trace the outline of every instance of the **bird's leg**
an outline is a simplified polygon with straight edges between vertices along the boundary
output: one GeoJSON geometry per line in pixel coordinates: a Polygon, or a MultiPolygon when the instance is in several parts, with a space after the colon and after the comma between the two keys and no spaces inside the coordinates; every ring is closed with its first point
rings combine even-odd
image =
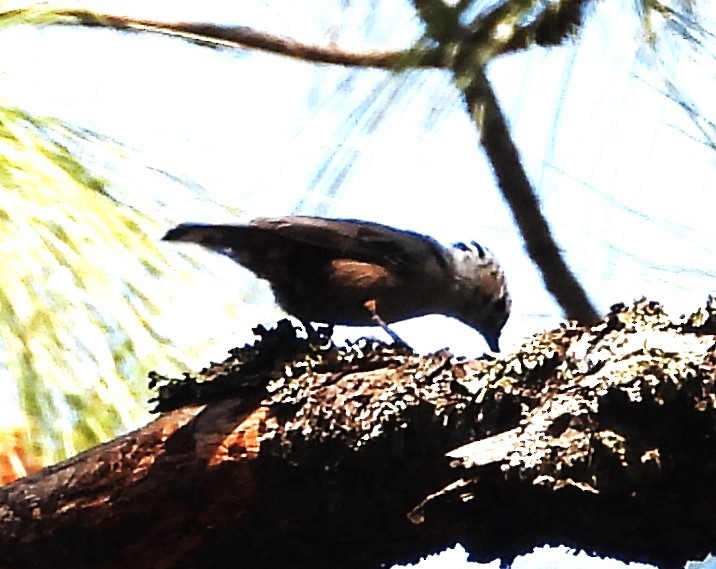
{"type": "Polygon", "coordinates": [[[388,326],[386,322],[377,314],[376,300],[372,299],[365,302],[364,306],[371,316],[371,319],[375,325],[379,326],[389,335],[393,342],[407,347],[408,345],[401,337],[388,326]]]}

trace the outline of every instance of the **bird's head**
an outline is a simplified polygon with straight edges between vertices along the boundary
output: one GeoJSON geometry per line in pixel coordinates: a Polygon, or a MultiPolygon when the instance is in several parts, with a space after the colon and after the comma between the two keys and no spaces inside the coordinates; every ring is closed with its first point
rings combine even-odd
{"type": "Polygon", "coordinates": [[[479,331],[485,338],[491,350],[499,352],[499,336],[509,316],[511,308],[511,300],[507,290],[503,271],[490,251],[474,241],[470,243],[456,243],[451,248],[455,278],[455,305],[453,306],[454,316],[461,321],[479,331]]]}

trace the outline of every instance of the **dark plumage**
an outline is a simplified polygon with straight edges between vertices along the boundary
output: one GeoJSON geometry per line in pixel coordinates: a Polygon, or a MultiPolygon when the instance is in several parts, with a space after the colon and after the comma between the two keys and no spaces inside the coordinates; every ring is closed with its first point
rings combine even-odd
{"type": "Polygon", "coordinates": [[[350,325],[373,325],[378,317],[388,323],[433,313],[455,317],[481,332],[493,350],[498,350],[498,338],[510,311],[510,302],[501,269],[488,250],[475,243],[445,247],[430,237],[366,221],[299,216],[259,218],[242,225],[222,225],[182,224],[166,233],[164,240],[193,242],[227,255],[270,283],[278,303],[285,311],[303,321],[350,325]]]}

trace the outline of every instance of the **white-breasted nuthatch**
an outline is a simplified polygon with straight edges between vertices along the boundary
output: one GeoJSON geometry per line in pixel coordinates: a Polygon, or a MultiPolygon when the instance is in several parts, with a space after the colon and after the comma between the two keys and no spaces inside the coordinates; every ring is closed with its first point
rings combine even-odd
{"type": "Polygon", "coordinates": [[[270,283],[278,304],[287,312],[302,321],[359,326],[389,323],[429,314],[441,314],[453,317],[479,331],[493,351],[499,351],[499,336],[510,312],[511,303],[502,270],[490,252],[476,242],[455,244],[447,248],[428,236],[367,221],[301,216],[259,218],[243,225],[210,225],[186,223],[171,229],[163,240],[192,242],[227,255],[270,283]]]}

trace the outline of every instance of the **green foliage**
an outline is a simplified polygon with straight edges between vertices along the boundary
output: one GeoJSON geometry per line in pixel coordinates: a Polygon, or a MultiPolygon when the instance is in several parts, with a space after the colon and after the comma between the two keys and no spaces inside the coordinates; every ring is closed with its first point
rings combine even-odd
{"type": "Polygon", "coordinates": [[[80,140],[72,130],[58,121],[34,117],[18,109],[0,105],[0,245],[2,264],[0,275],[0,333],[2,382],[15,382],[19,402],[27,422],[27,433],[32,447],[46,462],[64,457],[106,439],[146,418],[146,374],[156,363],[162,339],[149,324],[159,310],[141,285],[164,273],[168,268],[155,240],[149,237],[153,225],[147,217],[118,203],[106,194],[106,181],[90,172],[69,149],[80,140]]]}

